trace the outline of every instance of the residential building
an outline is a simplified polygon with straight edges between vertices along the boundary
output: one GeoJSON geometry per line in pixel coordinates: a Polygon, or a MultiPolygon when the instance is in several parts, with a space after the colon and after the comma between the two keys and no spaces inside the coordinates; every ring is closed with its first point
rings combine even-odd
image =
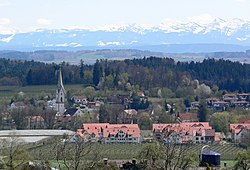
{"type": "Polygon", "coordinates": [[[79,109],[75,108],[71,108],[69,109],[68,109],[65,111],[63,115],[66,116],[82,116],[85,114],[79,109]]]}
{"type": "Polygon", "coordinates": [[[86,96],[74,96],[70,99],[76,104],[81,104],[86,105],[88,102],[88,100],[86,96]]]}
{"type": "Polygon", "coordinates": [[[138,112],[134,109],[128,109],[124,110],[121,114],[118,115],[118,121],[119,123],[128,124],[136,124],[137,122],[137,116],[138,112]]]}
{"type": "Polygon", "coordinates": [[[208,98],[206,99],[208,107],[212,107],[215,102],[220,101],[216,98],[208,98]]]}
{"type": "Polygon", "coordinates": [[[237,98],[242,101],[243,101],[247,100],[250,96],[250,93],[239,93],[238,95],[237,93],[237,98]]]}
{"type": "Polygon", "coordinates": [[[223,100],[228,99],[234,99],[238,100],[237,95],[237,94],[232,93],[229,93],[225,94],[222,96],[223,100]]]}
{"type": "Polygon", "coordinates": [[[215,130],[210,126],[208,122],[187,122],[183,123],[163,124],[153,124],[153,128],[152,130],[157,139],[161,140],[165,143],[173,142],[178,143],[209,143],[214,142],[215,132],[215,130]]]}
{"type": "Polygon", "coordinates": [[[99,123],[92,123],[90,124],[83,124],[83,128],[77,130],[77,133],[86,140],[90,140],[94,142],[98,141],[102,143],[139,143],[141,142],[141,138],[139,126],[136,124],[119,124],[99,123]]]}
{"type": "Polygon", "coordinates": [[[198,120],[197,113],[177,113],[176,117],[177,121],[182,122],[198,122],[198,120]]]}
{"type": "Polygon", "coordinates": [[[107,129],[106,127],[103,132],[103,138],[105,143],[141,143],[141,139],[140,130],[138,124],[110,124],[107,129]]]}
{"type": "Polygon", "coordinates": [[[224,101],[218,101],[213,103],[213,107],[215,110],[219,110],[223,111],[227,109],[229,107],[229,103],[224,101]]]}
{"type": "Polygon", "coordinates": [[[248,123],[239,123],[235,124],[230,124],[230,127],[231,137],[234,142],[241,142],[242,140],[243,135],[244,137],[244,131],[246,130],[250,130],[250,124],[248,123]]]}
{"type": "Polygon", "coordinates": [[[13,102],[12,104],[11,102],[10,109],[11,110],[20,110],[25,109],[26,105],[25,106],[24,102],[13,102]]]}

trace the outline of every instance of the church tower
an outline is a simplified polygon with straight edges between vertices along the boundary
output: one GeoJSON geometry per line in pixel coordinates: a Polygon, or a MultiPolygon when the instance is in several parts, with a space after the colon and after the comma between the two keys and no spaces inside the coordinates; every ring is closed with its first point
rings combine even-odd
{"type": "Polygon", "coordinates": [[[62,77],[61,66],[59,67],[58,76],[58,81],[56,95],[56,110],[58,115],[63,115],[63,114],[65,111],[65,98],[66,92],[63,85],[62,77]]]}

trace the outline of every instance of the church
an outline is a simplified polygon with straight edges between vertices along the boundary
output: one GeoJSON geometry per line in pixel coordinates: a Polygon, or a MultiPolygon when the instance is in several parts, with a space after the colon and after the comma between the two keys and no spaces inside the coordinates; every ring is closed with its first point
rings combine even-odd
{"type": "Polygon", "coordinates": [[[63,83],[62,79],[62,75],[61,66],[59,67],[58,76],[58,80],[56,94],[56,108],[57,114],[58,116],[62,116],[64,114],[65,110],[65,97],[66,93],[63,83]]]}

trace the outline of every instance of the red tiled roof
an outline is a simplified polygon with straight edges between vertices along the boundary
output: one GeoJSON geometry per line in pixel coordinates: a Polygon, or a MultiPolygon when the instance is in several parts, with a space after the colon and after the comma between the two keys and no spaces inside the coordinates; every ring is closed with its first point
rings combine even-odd
{"type": "Polygon", "coordinates": [[[137,96],[144,97],[145,96],[143,92],[139,91],[138,93],[137,91],[137,96]]]}
{"type": "Polygon", "coordinates": [[[126,134],[133,135],[131,136],[136,138],[140,137],[140,130],[138,125],[136,124],[111,124],[107,127],[109,128],[104,129],[103,134],[104,138],[106,138],[111,134],[115,135],[119,132],[121,131],[126,134]]]}
{"type": "Polygon", "coordinates": [[[180,120],[183,121],[190,121],[197,122],[198,121],[197,114],[195,113],[180,113],[179,116],[180,120]]]}
{"type": "Polygon", "coordinates": [[[84,132],[86,132],[90,135],[93,134],[97,137],[99,137],[100,132],[101,134],[101,129],[108,128],[106,127],[110,124],[108,123],[86,123],[88,124],[83,124],[83,128],[82,129],[78,129],[78,134],[83,137],[84,136],[84,132]]]}
{"type": "Polygon", "coordinates": [[[227,96],[234,97],[237,95],[233,93],[228,93],[222,96],[229,97],[227,96]]]}
{"type": "Polygon", "coordinates": [[[208,98],[205,100],[210,101],[218,101],[218,99],[216,98],[208,98]]]}
{"type": "Polygon", "coordinates": [[[244,129],[250,129],[250,123],[238,123],[236,124],[230,124],[230,131],[234,134],[238,134],[239,133],[244,129]]]}
{"type": "Polygon", "coordinates": [[[74,96],[72,97],[76,100],[86,99],[88,97],[84,96],[74,96]]]}
{"type": "Polygon", "coordinates": [[[216,136],[215,135],[215,130],[213,129],[206,129],[205,132],[205,136],[210,137],[216,136]]]}
{"type": "Polygon", "coordinates": [[[214,102],[214,104],[230,104],[228,102],[220,101],[216,101],[218,102],[214,102]]]}
{"type": "Polygon", "coordinates": [[[17,107],[21,107],[26,105],[22,102],[14,102],[14,105],[17,107]]]}
{"type": "Polygon", "coordinates": [[[100,123],[92,123],[90,124],[83,124],[83,129],[78,129],[77,132],[80,136],[85,137],[84,133],[86,132],[90,135],[94,134],[96,136],[94,137],[99,137],[100,133],[103,133],[103,137],[107,137],[111,134],[116,134],[121,131],[122,131],[126,134],[132,135],[132,137],[140,137],[140,130],[138,125],[136,124],[118,124],[100,123]]]}
{"type": "Polygon", "coordinates": [[[236,95],[240,96],[249,96],[250,94],[250,93],[240,93],[236,95]]]}

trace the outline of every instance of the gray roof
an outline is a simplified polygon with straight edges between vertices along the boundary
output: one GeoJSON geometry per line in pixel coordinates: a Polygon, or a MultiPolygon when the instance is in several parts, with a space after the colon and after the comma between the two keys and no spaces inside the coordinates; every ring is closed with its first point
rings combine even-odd
{"type": "Polygon", "coordinates": [[[37,142],[44,139],[55,136],[61,136],[65,134],[72,135],[76,132],[74,132],[69,130],[46,130],[42,129],[40,130],[0,130],[0,140],[3,139],[9,138],[14,136],[19,138],[26,143],[30,143],[37,142]]]}

